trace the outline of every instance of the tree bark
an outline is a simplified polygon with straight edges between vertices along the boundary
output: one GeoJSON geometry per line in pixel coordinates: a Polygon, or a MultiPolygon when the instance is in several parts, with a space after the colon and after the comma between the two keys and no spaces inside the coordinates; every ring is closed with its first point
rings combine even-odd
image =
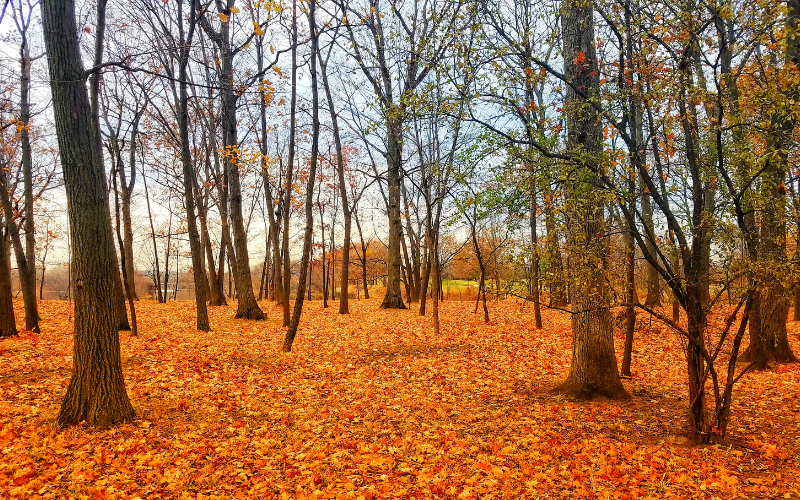
{"type": "Polygon", "coordinates": [[[98,138],[99,128],[93,118],[85,84],[85,77],[78,40],[73,0],[43,0],[41,5],[45,42],[47,50],[55,121],[67,198],[73,256],[74,311],[75,315],[74,332],[73,372],[57,422],[59,426],[72,425],[84,420],[91,426],[106,426],[132,420],[135,415],[126,391],[122,371],[118,331],[119,316],[108,299],[115,293],[114,275],[116,262],[109,218],[109,209],[98,138]]]}
{"type": "Polygon", "coordinates": [[[406,309],[400,288],[401,280],[401,255],[402,221],[400,215],[400,187],[401,179],[400,174],[402,159],[402,121],[396,117],[388,116],[386,120],[388,128],[387,147],[388,218],[389,222],[389,236],[388,247],[386,293],[380,307],[382,309],[406,309]]]}
{"type": "Polygon", "coordinates": [[[297,293],[294,305],[292,317],[284,339],[283,350],[287,352],[291,352],[302,312],[304,294],[309,267],[309,257],[312,245],[313,229],[313,198],[318,159],[319,137],[319,100],[317,80],[318,35],[315,23],[316,0],[310,0],[308,14],[311,36],[311,51],[310,64],[312,99],[312,136],[310,165],[306,191],[305,209],[306,213],[306,223],[302,258],[297,293]]]}
{"type": "Polygon", "coordinates": [[[295,153],[297,91],[297,46],[298,40],[296,2],[293,2],[292,25],[291,70],[290,124],[289,129],[289,146],[287,168],[285,196],[283,210],[283,237],[282,241],[283,269],[283,275],[282,279],[284,288],[283,307],[283,326],[289,327],[291,322],[290,307],[291,277],[291,265],[289,249],[289,222],[292,204],[292,188],[295,153]]]}
{"type": "Polygon", "coordinates": [[[132,297],[138,301],[138,297],[135,286],[135,276],[133,252],[133,236],[131,214],[131,202],[133,191],[136,181],[136,150],[138,131],[138,125],[141,114],[137,112],[131,125],[129,165],[130,171],[130,182],[128,183],[126,177],[124,167],[120,161],[118,165],[118,173],[121,198],[121,207],[124,238],[122,252],[124,253],[125,267],[127,278],[127,285],[131,292],[132,297]]]}
{"type": "Polygon", "coordinates": [[[35,283],[30,283],[29,264],[35,267],[35,263],[27,261],[21,241],[19,228],[14,220],[14,214],[10,196],[8,176],[5,169],[0,169],[0,200],[2,204],[7,231],[10,237],[19,270],[18,274],[24,302],[26,330],[40,333],[38,322],[39,318],[36,297],[35,283]]]}
{"type": "Polygon", "coordinates": [[[30,97],[31,61],[27,33],[27,28],[30,24],[30,16],[26,19],[20,17],[21,24],[24,28],[20,30],[22,37],[20,53],[21,72],[20,87],[20,121],[22,126],[20,131],[21,163],[23,174],[25,217],[24,221],[25,237],[25,257],[27,273],[27,280],[20,280],[20,286],[26,286],[31,289],[23,292],[23,297],[25,302],[26,328],[31,331],[39,332],[38,323],[39,319],[35,288],[36,284],[35,250],[34,208],[32,166],[32,155],[29,130],[30,126],[30,97]]]}
{"type": "MultiPolygon", "coordinates": [[[[124,285],[130,313],[131,325],[131,335],[135,337],[138,336],[138,326],[135,307],[132,283],[132,278],[127,274],[126,255],[124,243],[120,227],[121,223],[120,218],[120,200],[117,179],[117,173],[112,171],[112,176],[114,188],[116,223],[116,231],[119,245],[121,252],[121,260],[124,285]]],[[[115,164],[119,169],[123,168],[121,160],[115,164]]]]}
{"type": "MultiPolygon", "coordinates": [[[[190,6],[188,35],[185,31],[183,23],[183,2],[178,3],[179,58],[179,91],[178,114],[181,159],[183,175],[184,199],[193,272],[196,310],[196,327],[198,331],[211,331],[207,310],[206,295],[207,282],[203,262],[203,252],[195,214],[195,206],[194,187],[197,183],[195,179],[196,173],[191,159],[189,131],[188,84],[188,73],[189,53],[196,26],[196,15],[195,11],[196,3],[192,1],[190,6]]],[[[249,278],[249,265],[246,274],[249,278]]],[[[244,255],[248,255],[245,246],[244,255]]],[[[252,296],[252,284],[250,290],[252,296]]]]}
{"type": "Polygon", "coordinates": [[[0,224],[0,338],[6,338],[14,336],[18,334],[13,304],[12,285],[11,281],[9,256],[7,244],[7,231],[2,230],[2,224],[0,224]]]}
{"type": "Polygon", "coordinates": [[[568,183],[568,214],[571,218],[570,264],[581,283],[572,293],[573,354],[570,372],[566,380],[554,390],[573,397],[588,398],[598,395],[622,399],[630,397],[622,385],[619,375],[614,349],[613,332],[606,281],[603,203],[598,192],[598,180],[592,171],[602,152],[602,126],[599,116],[586,99],[579,95],[571,85],[575,85],[592,98],[599,95],[598,63],[594,43],[593,7],[574,0],[567,0],[562,5],[562,38],[566,78],[571,84],[567,89],[567,114],[568,148],[577,160],[577,169],[568,183]]]}
{"type": "Polygon", "coordinates": [[[357,229],[359,233],[360,245],[362,250],[362,254],[360,259],[362,263],[362,280],[364,292],[364,296],[365,300],[369,299],[369,290],[367,278],[367,246],[364,241],[359,219],[356,216],[356,223],[357,229]]]}
{"type": "Polygon", "coordinates": [[[339,314],[349,314],[349,299],[348,294],[352,215],[349,204],[345,179],[344,160],[337,113],[336,113],[327,75],[327,63],[323,63],[320,54],[320,63],[322,82],[329,108],[336,154],[336,168],[344,220],[344,237],[342,249],[342,255],[340,285],[341,289],[340,295],[339,314]]]}
{"type": "MultiPolygon", "coordinates": [[[[222,117],[221,122],[225,152],[223,163],[227,176],[228,198],[228,207],[232,232],[235,279],[237,295],[237,311],[234,318],[262,320],[266,317],[255,299],[252,281],[247,244],[247,236],[244,225],[242,206],[242,196],[239,172],[239,148],[237,130],[237,107],[239,94],[234,85],[234,75],[233,60],[235,53],[231,46],[230,37],[230,23],[224,21],[219,32],[214,31],[206,19],[202,26],[219,48],[221,61],[220,72],[222,83],[222,117]]],[[[230,17],[231,13],[229,5],[221,13],[230,17]]],[[[220,1],[217,6],[223,6],[220,1]]]]}
{"type": "MultiPolygon", "coordinates": [[[[131,330],[128,319],[125,301],[125,295],[116,250],[111,254],[114,265],[113,277],[114,281],[114,294],[110,295],[116,308],[118,317],[118,330],[131,330]]],[[[95,151],[99,156],[97,160],[98,164],[103,165],[102,138],[100,134],[99,115],[99,104],[100,72],[95,72],[89,77],[90,83],[90,95],[89,93],[91,119],[96,131],[95,137],[96,145],[95,151]]],[[[105,16],[107,0],[97,0],[97,24],[95,32],[95,41],[94,66],[99,66],[103,61],[104,36],[106,25],[105,16]]],[[[106,227],[108,231],[107,239],[113,243],[113,233],[110,206],[106,205],[106,227]]],[[[108,185],[105,168],[101,168],[101,177],[106,198],[108,201],[108,185]]]]}

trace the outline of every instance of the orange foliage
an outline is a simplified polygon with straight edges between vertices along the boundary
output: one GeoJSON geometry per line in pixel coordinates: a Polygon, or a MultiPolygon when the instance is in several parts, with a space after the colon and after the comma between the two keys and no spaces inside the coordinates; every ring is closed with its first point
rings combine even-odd
{"type": "MultiPolygon", "coordinates": [[[[793,365],[744,377],[735,394],[732,428],[733,447],[685,448],[677,437],[685,426],[686,393],[682,351],[674,334],[656,329],[638,332],[633,379],[625,382],[634,399],[626,403],[565,401],[546,392],[567,375],[571,350],[569,319],[563,312],[543,311],[545,330],[533,331],[530,308],[511,301],[491,304],[496,323],[487,326],[468,304],[445,301],[442,305],[442,336],[432,337],[431,320],[411,311],[377,311],[378,301],[351,301],[351,316],[341,316],[317,302],[307,303],[293,354],[280,353],[283,332],[276,307],[262,302],[271,319],[261,322],[231,320],[233,307],[209,309],[213,333],[195,332],[193,304],[139,301],[140,338],[121,333],[123,366],[129,393],[139,416],[134,423],[107,430],[52,427],[71,370],[70,303],[45,300],[41,305],[43,332],[0,341],[0,497],[87,498],[486,498],[583,497],[587,498],[746,497],[775,498],[800,494],[798,427],[800,367],[793,365]]],[[[790,324],[795,352],[797,324],[790,324]]]]}

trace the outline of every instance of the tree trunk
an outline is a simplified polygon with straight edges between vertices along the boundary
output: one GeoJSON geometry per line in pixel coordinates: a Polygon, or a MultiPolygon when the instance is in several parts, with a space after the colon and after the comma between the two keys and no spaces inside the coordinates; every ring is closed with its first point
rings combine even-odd
{"type": "MultiPolygon", "coordinates": [[[[95,151],[98,156],[97,163],[103,166],[102,140],[99,123],[99,102],[100,72],[94,72],[90,77],[90,113],[95,132],[95,151]]],[[[118,259],[115,250],[111,255],[114,266],[113,276],[114,284],[114,294],[110,295],[117,310],[119,330],[130,330],[125,302],[125,294],[122,282],[118,259]]],[[[101,65],[103,57],[105,25],[105,15],[107,0],[98,0],[97,5],[97,24],[95,34],[95,43],[94,66],[101,65]]],[[[113,243],[113,233],[110,206],[106,205],[106,216],[107,222],[105,226],[108,231],[107,240],[113,243]]],[[[106,200],[109,199],[105,168],[102,168],[100,173],[106,200]]]]}
{"type": "Polygon", "coordinates": [[[535,179],[533,165],[529,166],[531,201],[529,222],[530,220],[531,244],[531,260],[532,264],[531,275],[531,295],[534,307],[534,320],[536,329],[542,329],[542,323],[539,290],[539,260],[538,237],[536,225],[536,216],[537,209],[536,192],[534,180],[535,179]]]}
{"type": "Polygon", "coordinates": [[[130,148],[129,160],[130,176],[130,181],[128,184],[123,166],[121,160],[118,165],[118,173],[121,198],[121,206],[124,240],[124,244],[121,250],[124,255],[124,264],[127,277],[126,282],[133,298],[138,301],[135,285],[135,276],[133,252],[133,236],[131,214],[131,200],[136,180],[136,149],[138,133],[138,125],[140,117],[140,112],[137,112],[131,127],[129,146],[130,148]]]}
{"type": "Polygon", "coordinates": [[[547,234],[546,248],[548,265],[546,273],[546,278],[549,291],[549,301],[552,307],[564,307],[567,303],[567,296],[565,288],[563,263],[559,243],[558,227],[555,212],[555,201],[553,192],[548,181],[543,184],[543,193],[545,213],[545,226],[547,234]]]}
{"type": "Polygon", "coordinates": [[[432,273],[433,275],[433,281],[432,285],[435,292],[432,299],[433,305],[432,311],[434,327],[434,335],[439,338],[441,333],[440,326],[440,313],[439,315],[440,298],[441,282],[440,263],[438,257],[438,230],[436,236],[434,237],[432,253],[433,267],[432,273]]]}
{"type": "Polygon", "coordinates": [[[73,256],[74,304],[74,334],[73,371],[57,421],[59,426],[72,425],[84,420],[91,426],[104,426],[131,421],[136,415],[126,392],[122,371],[118,331],[119,316],[109,298],[115,293],[114,276],[116,262],[109,218],[109,207],[98,140],[99,128],[92,118],[77,34],[73,0],[43,0],[41,7],[48,61],[55,121],[67,198],[73,256]]]}
{"type": "MultiPolygon", "coordinates": [[[[655,307],[660,306],[660,278],[658,272],[654,266],[647,264],[647,295],[645,301],[645,306],[650,307],[655,307]]],[[[650,196],[649,194],[643,194],[642,199],[642,218],[646,227],[646,231],[651,234],[655,234],[653,220],[653,209],[650,196]]],[[[651,254],[655,255],[655,243],[648,238],[647,241],[648,249],[651,254]]]]}
{"type": "Polygon", "coordinates": [[[397,118],[389,116],[387,120],[388,129],[387,146],[387,166],[389,231],[386,294],[381,304],[380,309],[407,309],[403,301],[400,287],[401,279],[401,255],[402,221],[400,215],[400,189],[401,179],[400,174],[402,159],[402,122],[397,118]]]}
{"type": "MultiPolygon", "coordinates": [[[[188,73],[189,53],[196,26],[195,2],[190,2],[189,25],[188,34],[185,34],[182,11],[183,2],[179,2],[178,7],[180,47],[179,74],[179,90],[178,115],[181,159],[183,176],[184,202],[186,213],[194,283],[196,310],[196,330],[206,332],[211,330],[207,311],[206,292],[207,286],[206,277],[203,261],[203,249],[201,243],[195,215],[195,204],[194,187],[197,183],[195,179],[196,174],[192,161],[190,149],[188,95],[188,73]]],[[[246,271],[249,278],[249,264],[246,271]]],[[[237,175],[238,184],[238,167],[235,167],[237,175]]],[[[245,246],[244,255],[248,255],[245,246]]],[[[250,290],[252,296],[252,284],[250,290]]]]}
{"type": "Polygon", "coordinates": [[[197,203],[198,213],[198,217],[200,224],[201,246],[205,249],[207,264],[209,297],[208,295],[208,304],[215,307],[227,305],[224,295],[220,286],[220,281],[217,276],[216,268],[214,258],[207,222],[207,198],[203,204],[197,203]]]}
{"type": "MultiPolygon", "coordinates": [[[[581,286],[572,291],[572,307],[573,349],[571,369],[567,379],[554,390],[574,397],[587,398],[597,395],[613,398],[630,398],[620,380],[614,351],[613,332],[606,281],[603,202],[596,186],[598,182],[592,170],[602,153],[602,125],[598,114],[572,87],[567,87],[567,111],[568,148],[581,162],[568,188],[568,214],[571,218],[570,265],[580,279],[581,286]]],[[[562,6],[563,53],[567,80],[592,97],[599,95],[598,65],[594,43],[593,7],[574,0],[567,0],[562,6]]]]}
{"type": "Polygon", "coordinates": [[[21,19],[22,25],[26,28],[22,30],[22,41],[20,53],[21,72],[20,89],[21,94],[20,103],[20,121],[22,126],[20,130],[21,164],[23,171],[25,217],[24,221],[25,237],[25,257],[27,273],[27,280],[20,280],[20,285],[30,287],[29,291],[23,291],[26,317],[26,329],[32,331],[39,332],[38,320],[39,320],[35,289],[36,284],[34,211],[32,164],[32,156],[29,131],[30,125],[30,100],[29,95],[31,74],[31,60],[27,38],[27,28],[31,19],[21,19]],[[28,304],[32,300],[32,304],[28,304]]]}
{"type": "Polygon", "coordinates": [[[28,269],[29,264],[35,267],[35,262],[28,262],[26,258],[22,244],[18,227],[13,219],[14,214],[11,202],[8,177],[5,169],[0,169],[0,194],[7,230],[10,237],[19,270],[18,274],[24,302],[26,330],[40,333],[38,322],[39,318],[36,297],[35,283],[29,283],[30,273],[28,269]]]}
{"type": "Polygon", "coordinates": [[[349,276],[352,218],[347,193],[344,168],[344,161],[337,115],[335,111],[327,78],[326,65],[322,65],[322,80],[330,110],[336,155],[336,164],[344,221],[344,231],[342,253],[340,284],[340,297],[339,314],[349,314],[349,276]]]}
{"type": "Polygon", "coordinates": [[[364,292],[364,296],[365,300],[369,299],[369,291],[367,277],[367,247],[364,241],[359,219],[356,216],[356,221],[357,229],[359,234],[360,244],[362,251],[361,261],[362,263],[362,280],[364,292]]]}
{"type": "Polygon", "coordinates": [[[44,251],[41,260],[41,270],[39,288],[39,301],[43,300],[43,289],[45,280],[46,264],[46,260],[48,252],[50,246],[49,239],[49,232],[45,237],[45,242],[44,251]]]}
{"type": "Polygon", "coordinates": [[[2,230],[2,224],[0,224],[0,338],[5,338],[14,336],[18,334],[15,317],[13,301],[9,256],[7,244],[7,232],[2,230]]]}
{"type": "Polygon", "coordinates": [[[289,249],[289,221],[292,204],[292,190],[295,156],[296,118],[297,96],[297,47],[298,39],[296,2],[293,2],[292,22],[291,77],[290,116],[287,171],[286,178],[286,187],[283,211],[283,237],[282,241],[283,269],[283,275],[282,280],[284,288],[283,307],[283,326],[289,327],[291,322],[290,307],[291,277],[291,265],[289,249]]]}
{"type": "MultiPolygon", "coordinates": [[[[632,352],[635,329],[636,315],[636,310],[634,306],[636,302],[635,259],[635,241],[632,233],[637,229],[634,227],[629,227],[630,233],[625,237],[626,247],[626,300],[627,304],[626,309],[625,338],[623,357],[620,370],[621,375],[631,377],[631,372],[632,352]]],[[[630,204],[634,205],[635,201],[630,204]]]]}
{"type": "Polygon", "coordinates": [[[161,286],[160,273],[157,244],[152,215],[148,187],[147,188],[146,176],[143,169],[142,174],[142,179],[145,190],[148,215],[151,230],[152,242],[153,246],[155,267],[154,274],[154,283],[156,290],[156,300],[160,303],[164,302],[161,286]]]}
{"type": "Polygon", "coordinates": [[[309,258],[312,246],[313,228],[313,195],[318,159],[319,137],[319,102],[317,78],[318,35],[315,23],[316,0],[310,1],[308,13],[311,37],[311,65],[310,69],[311,77],[312,103],[312,141],[309,174],[307,182],[305,207],[306,215],[306,223],[302,258],[297,293],[292,316],[284,341],[283,349],[286,353],[291,351],[301,316],[303,304],[303,299],[309,267],[309,258]]]}
{"type": "MultiPolygon", "coordinates": [[[[796,122],[791,110],[779,105],[772,115],[767,142],[765,161],[762,177],[762,190],[766,198],[762,212],[759,253],[758,257],[765,269],[776,274],[764,278],[765,283],[756,294],[751,314],[755,313],[759,320],[758,330],[751,326],[751,344],[740,359],[753,360],[755,369],[764,369],[774,362],[798,362],[797,358],[791,350],[786,325],[790,303],[789,291],[782,282],[782,277],[791,273],[792,264],[786,256],[786,190],[784,182],[789,168],[788,152],[791,144],[796,122]]],[[[787,27],[787,43],[784,55],[786,66],[795,68],[800,65],[800,36],[797,31],[800,20],[800,0],[790,0],[788,4],[787,27]]],[[[800,98],[800,85],[793,81],[788,90],[787,102],[794,102],[800,98]]]]}
{"type": "MultiPolygon", "coordinates": [[[[135,337],[138,336],[138,326],[133,293],[132,278],[127,273],[126,258],[127,260],[121,229],[119,192],[116,172],[112,172],[112,176],[114,188],[116,224],[116,231],[119,245],[121,252],[121,259],[123,278],[128,306],[130,311],[131,323],[131,335],[135,337]]],[[[119,169],[123,168],[121,160],[116,165],[119,169]]]]}

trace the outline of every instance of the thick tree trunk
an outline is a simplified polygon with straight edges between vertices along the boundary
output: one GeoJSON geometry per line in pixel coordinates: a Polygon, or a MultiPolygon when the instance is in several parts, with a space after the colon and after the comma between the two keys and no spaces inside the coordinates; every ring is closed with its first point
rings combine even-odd
{"type": "Polygon", "coordinates": [[[386,309],[406,309],[400,288],[401,278],[401,250],[402,224],[400,206],[400,189],[401,179],[400,174],[402,158],[402,124],[399,119],[392,117],[387,117],[388,132],[387,143],[387,167],[388,197],[389,239],[388,244],[386,294],[379,308],[386,309]]]}
{"type": "Polygon", "coordinates": [[[74,334],[73,372],[57,422],[60,427],[84,421],[93,426],[105,426],[132,420],[136,414],[126,392],[122,371],[118,329],[119,316],[108,299],[115,293],[114,276],[116,262],[109,218],[109,208],[98,141],[99,129],[92,119],[77,34],[73,0],[43,0],[41,5],[45,41],[48,57],[54,114],[66,190],[73,256],[74,311],[75,315],[74,334]]]}
{"type": "MultiPolygon", "coordinates": [[[[599,395],[611,398],[629,398],[620,380],[613,343],[613,329],[609,304],[609,293],[606,284],[603,202],[596,186],[597,182],[592,168],[602,153],[602,126],[599,115],[570,85],[567,89],[567,114],[568,148],[581,164],[567,188],[569,199],[568,215],[572,218],[570,241],[570,264],[581,283],[571,294],[572,309],[573,349],[571,369],[567,379],[554,390],[574,397],[587,398],[599,395]]],[[[567,0],[562,5],[563,53],[567,80],[592,98],[599,94],[598,66],[594,42],[593,8],[575,0],[567,0]]]]}
{"type": "MultiPolygon", "coordinates": [[[[755,369],[764,369],[774,362],[798,362],[797,358],[791,350],[786,325],[790,303],[789,291],[782,282],[782,274],[790,274],[792,265],[786,255],[786,190],[784,182],[789,168],[788,153],[797,121],[790,110],[779,106],[772,114],[762,177],[762,190],[766,198],[762,213],[759,258],[764,268],[775,274],[766,278],[766,282],[757,293],[751,314],[755,313],[759,320],[758,330],[751,326],[750,332],[751,344],[740,359],[753,360],[755,369]]],[[[795,68],[800,65],[800,35],[797,30],[800,19],[800,0],[789,0],[788,5],[787,26],[787,44],[785,54],[786,65],[795,68]]],[[[789,88],[787,103],[800,99],[800,85],[794,81],[789,88]]]]}

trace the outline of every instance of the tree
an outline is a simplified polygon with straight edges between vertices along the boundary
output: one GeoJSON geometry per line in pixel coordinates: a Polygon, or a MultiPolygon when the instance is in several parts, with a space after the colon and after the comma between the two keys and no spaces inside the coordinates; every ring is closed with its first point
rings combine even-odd
{"type": "Polygon", "coordinates": [[[83,67],[75,22],[74,0],[43,0],[42,12],[56,127],[67,197],[73,255],[73,276],[75,324],[74,328],[73,371],[57,421],[60,426],[72,425],[84,420],[91,426],[104,426],[132,420],[136,414],[126,392],[121,364],[117,314],[114,306],[106,299],[116,293],[113,275],[115,269],[114,248],[108,216],[108,198],[103,180],[98,125],[92,118],[90,103],[85,84],[86,72],[83,67]]]}
{"type": "MultiPolygon", "coordinates": [[[[14,310],[12,289],[9,260],[6,256],[8,255],[7,242],[7,233],[0,224],[0,338],[11,337],[18,334],[14,310]]],[[[1,220],[5,217],[0,217],[1,220]]]]}
{"type": "Polygon", "coordinates": [[[447,53],[461,34],[463,1],[436,1],[422,4],[406,12],[393,3],[391,9],[385,9],[380,0],[371,0],[360,6],[340,0],[339,4],[345,13],[345,22],[353,56],[377,99],[382,123],[385,128],[386,181],[388,186],[387,206],[389,223],[387,291],[380,308],[405,309],[400,288],[401,278],[401,241],[402,237],[401,192],[404,134],[404,127],[421,84],[447,53]],[[394,49],[394,44],[405,43],[399,52],[394,49]],[[365,36],[357,36],[360,27],[366,30],[365,36]],[[350,15],[359,21],[350,22],[350,15]]]}
{"type": "MultiPolygon", "coordinates": [[[[197,183],[195,177],[195,170],[191,158],[189,139],[188,72],[189,54],[197,23],[196,12],[196,2],[190,0],[189,25],[187,34],[183,22],[183,1],[178,1],[179,53],[179,74],[179,96],[177,110],[179,126],[181,160],[183,176],[184,201],[189,240],[191,252],[196,306],[197,310],[197,331],[210,331],[210,325],[208,317],[205,291],[207,286],[205,271],[203,263],[203,249],[201,245],[195,214],[195,203],[194,188],[197,183]]],[[[248,280],[248,285],[252,295],[252,286],[248,280]]]]}
{"type": "Polygon", "coordinates": [[[603,132],[599,114],[589,101],[600,95],[599,68],[595,47],[593,6],[576,0],[566,0],[562,5],[562,37],[565,72],[565,80],[569,83],[566,102],[568,150],[575,158],[567,185],[569,195],[567,213],[572,231],[569,238],[570,264],[581,284],[574,289],[572,306],[573,350],[570,372],[566,380],[554,390],[571,396],[586,397],[600,395],[612,398],[629,398],[620,380],[613,343],[613,329],[609,304],[609,291],[605,283],[605,250],[603,209],[605,205],[600,188],[601,184],[596,174],[603,150],[602,142],[603,132]],[[580,89],[584,92],[579,94],[573,87],[580,89]]]}
{"type": "Polygon", "coordinates": [[[337,115],[328,78],[328,63],[334,44],[330,43],[327,58],[323,61],[321,51],[318,51],[323,86],[328,104],[332,130],[336,152],[336,175],[338,179],[339,193],[341,197],[344,220],[344,236],[342,250],[341,274],[340,283],[341,288],[339,314],[349,314],[348,290],[352,218],[352,212],[348,199],[345,175],[345,164],[341,137],[337,115]]]}
{"type": "MultiPolygon", "coordinates": [[[[25,240],[24,255],[21,250],[18,231],[16,237],[12,240],[20,272],[20,284],[22,288],[25,307],[26,330],[39,332],[39,317],[35,291],[36,285],[35,255],[34,207],[32,154],[30,139],[30,87],[32,58],[27,34],[32,21],[34,9],[39,5],[37,1],[27,0],[24,8],[20,0],[17,4],[11,2],[17,30],[21,37],[20,52],[20,99],[19,134],[22,153],[21,162],[23,171],[25,216],[24,220],[25,240]]],[[[5,190],[10,187],[6,183],[5,190]]]]}
{"type": "Polygon", "coordinates": [[[205,32],[217,46],[220,52],[220,77],[222,84],[222,120],[225,172],[227,176],[229,214],[233,232],[233,245],[236,255],[229,255],[233,258],[236,271],[237,301],[238,299],[236,318],[261,320],[266,318],[256,301],[252,284],[246,234],[242,208],[242,193],[239,172],[239,148],[237,128],[237,102],[240,95],[234,81],[234,58],[244,46],[248,46],[255,34],[248,36],[246,42],[237,47],[233,46],[232,33],[230,27],[230,18],[233,14],[234,0],[215,0],[221,27],[215,31],[204,8],[201,12],[199,20],[205,32]]]}
{"type": "Polygon", "coordinates": [[[310,275],[309,266],[311,248],[313,239],[313,198],[318,159],[320,126],[319,119],[319,96],[317,78],[317,63],[319,48],[319,34],[316,27],[316,6],[317,0],[310,0],[308,14],[311,43],[310,65],[311,79],[312,103],[311,157],[306,189],[305,213],[306,219],[303,248],[297,293],[295,300],[292,318],[287,330],[283,346],[284,352],[290,352],[297,332],[303,305],[305,289],[310,275]]]}

